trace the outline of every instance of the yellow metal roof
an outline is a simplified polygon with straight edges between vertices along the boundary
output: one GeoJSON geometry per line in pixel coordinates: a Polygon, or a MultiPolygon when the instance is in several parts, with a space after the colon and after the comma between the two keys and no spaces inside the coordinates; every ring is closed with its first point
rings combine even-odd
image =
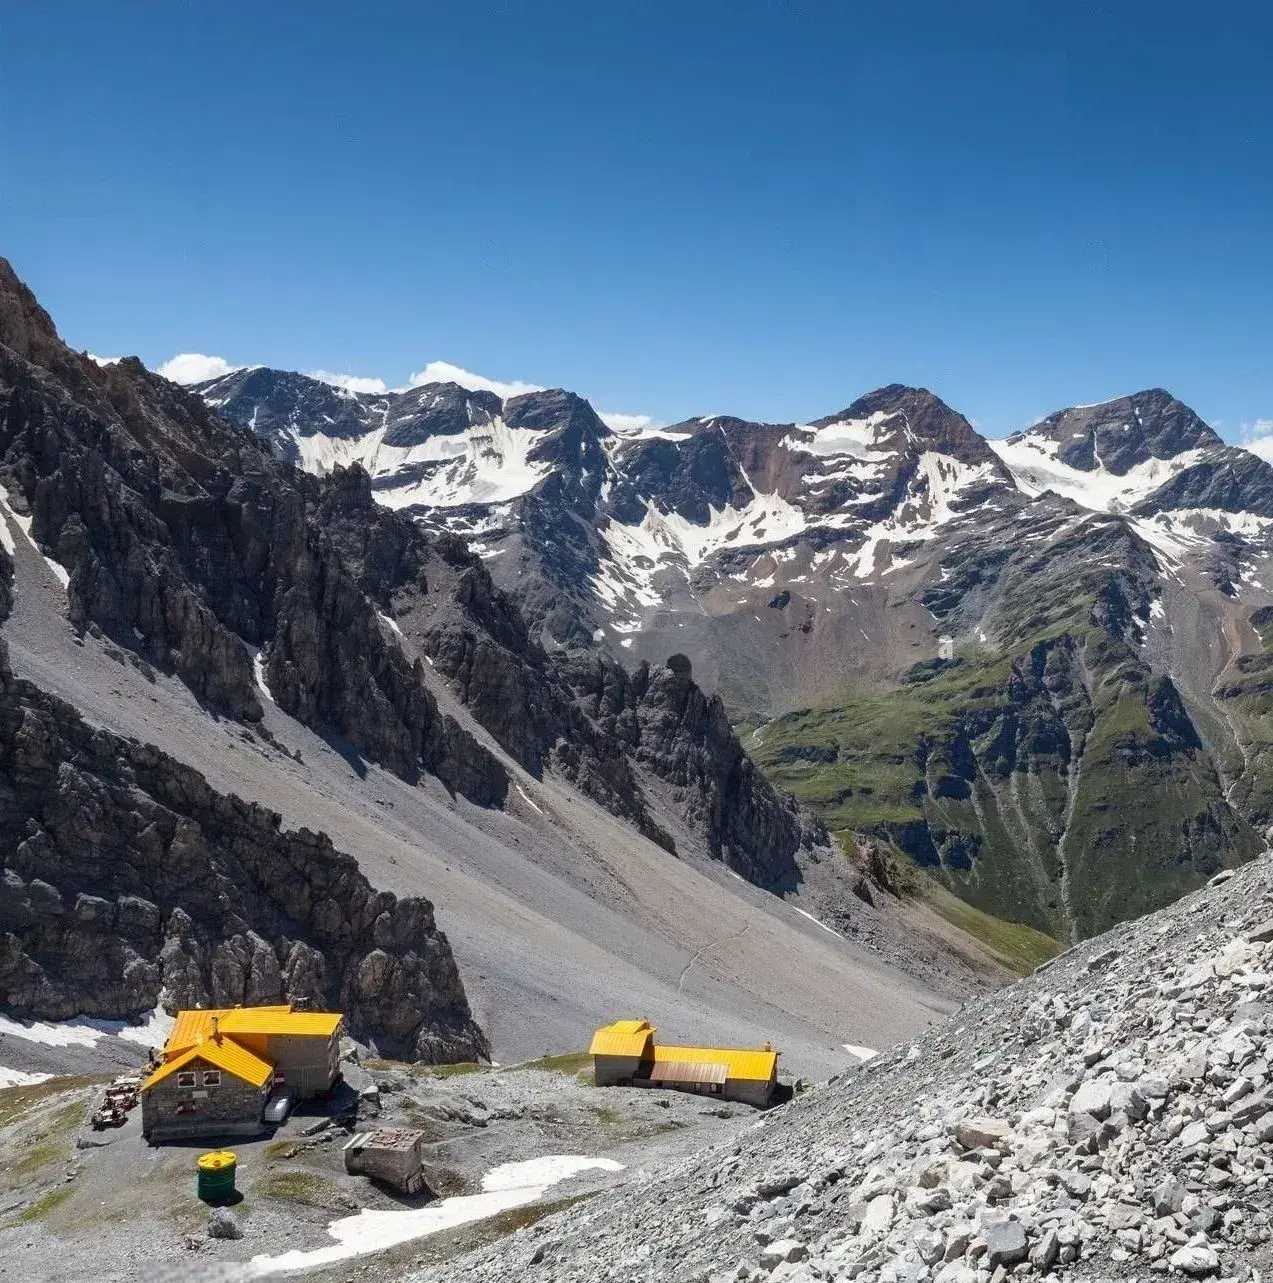
{"type": "Polygon", "coordinates": [[[648,1044],[656,1031],[648,1020],[621,1020],[599,1029],[594,1034],[589,1049],[591,1055],[607,1055],[625,1057],[639,1057],[643,1055],[648,1044]]]}
{"type": "Polygon", "coordinates": [[[183,1010],[179,1012],[164,1049],[165,1056],[178,1055],[211,1036],[215,1028],[223,1033],[262,1034],[330,1037],[342,1020],[340,1013],[296,1012],[287,1004],[278,1005],[240,1008],[183,1010]]]}
{"type": "Polygon", "coordinates": [[[283,1014],[291,1012],[290,1004],[244,1009],[201,1009],[181,1010],[176,1016],[174,1026],[163,1049],[166,1056],[175,1055],[194,1046],[214,1032],[214,1019],[221,1023],[236,1010],[245,1010],[283,1014]]]}
{"type": "Polygon", "coordinates": [[[343,1018],[340,1013],[292,1011],[288,1008],[234,1008],[222,1014],[219,1028],[226,1033],[329,1037],[337,1030],[343,1018]]]}
{"type": "Polygon", "coordinates": [[[732,1049],[656,1045],[653,1050],[653,1058],[656,1065],[668,1062],[686,1062],[697,1065],[710,1064],[721,1064],[727,1067],[729,1079],[753,1081],[768,1081],[775,1075],[779,1052],[767,1050],[732,1049]]]}
{"type": "Polygon", "coordinates": [[[195,1060],[201,1060],[259,1088],[272,1079],[274,1070],[271,1064],[255,1055],[229,1037],[219,1036],[208,1038],[191,1048],[169,1059],[152,1073],[142,1085],[141,1090],[146,1091],[195,1060]]]}

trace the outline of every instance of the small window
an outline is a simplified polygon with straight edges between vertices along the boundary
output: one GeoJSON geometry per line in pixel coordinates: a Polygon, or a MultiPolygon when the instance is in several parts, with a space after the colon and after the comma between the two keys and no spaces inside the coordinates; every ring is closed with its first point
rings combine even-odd
{"type": "Polygon", "coordinates": [[[202,1081],[204,1087],[214,1087],[220,1085],[221,1078],[219,1070],[203,1070],[202,1081]]]}
{"type": "Polygon", "coordinates": [[[177,1086],[180,1088],[194,1088],[196,1085],[196,1074],[192,1071],[182,1071],[177,1074],[177,1086]]]}

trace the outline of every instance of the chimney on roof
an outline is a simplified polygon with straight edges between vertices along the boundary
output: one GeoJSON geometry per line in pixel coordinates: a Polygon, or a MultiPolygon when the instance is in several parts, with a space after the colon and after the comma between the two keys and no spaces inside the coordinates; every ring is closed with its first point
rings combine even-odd
{"type": "Polygon", "coordinates": [[[214,1040],[219,1040],[220,1036],[219,1023],[219,1017],[215,1015],[211,1019],[211,1033],[214,1040]]]}

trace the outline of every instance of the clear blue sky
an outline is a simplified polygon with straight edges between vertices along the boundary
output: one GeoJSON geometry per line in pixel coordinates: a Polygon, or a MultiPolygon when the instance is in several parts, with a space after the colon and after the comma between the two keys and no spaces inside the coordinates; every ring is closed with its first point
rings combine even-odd
{"type": "Polygon", "coordinates": [[[602,407],[670,418],[715,411],[786,420],[822,414],[889,380],[927,384],[994,434],[1055,408],[1161,383],[1234,435],[1240,422],[1273,417],[1273,80],[1267,72],[1273,21],[1258,4],[901,3],[864,5],[531,3],[351,4],[44,1],[3,6],[0,31],[0,249],[36,290],[74,346],[159,363],[179,350],[219,354],[230,360],[378,375],[394,383],[436,358],[493,376],[574,387],[602,407]]]}

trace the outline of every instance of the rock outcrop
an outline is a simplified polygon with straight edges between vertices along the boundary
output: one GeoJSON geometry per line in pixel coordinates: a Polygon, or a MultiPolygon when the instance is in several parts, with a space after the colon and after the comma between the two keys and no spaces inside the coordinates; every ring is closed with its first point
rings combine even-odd
{"type": "Polygon", "coordinates": [[[336,470],[328,477],[318,519],[361,588],[384,610],[408,647],[415,647],[480,722],[519,763],[536,776],[548,770],[574,783],[582,792],[671,851],[679,850],[668,821],[691,836],[681,840],[771,891],[791,890],[800,882],[800,862],[829,845],[826,831],[758,771],[744,752],[720,700],[707,695],[694,683],[688,659],[673,656],[666,666],[641,664],[632,673],[605,656],[551,654],[537,643],[514,600],[495,585],[484,564],[455,536],[431,537],[412,519],[377,508],[367,474],[356,467],[336,470]]]}
{"type": "MultiPolygon", "coordinates": [[[[429,901],[374,891],[352,858],[337,851],[323,833],[282,831],[278,814],[211,789],[202,776],[157,749],[88,726],[70,706],[13,676],[0,646],[0,1005],[20,1015],[56,1020],[78,1015],[125,1018],[155,1009],[293,1001],[345,1012],[352,1032],[388,1053],[440,1062],[485,1055],[486,1041],[471,1016],[449,944],[435,925],[429,901]]],[[[6,584],[12,565],[0,549],[6,584]]]]}
{"type": "Polygon", "coordinates": [[[50,319],[0,260],[0,481],[15,512],[29,515],[34,542],[67,572],[68,615],[78,627],[95,625],[116,642],[179,678],[216,710],[250,722],[262,715],[251,647],[260,651],[270,698],[305,724],[344,737],[367,756],[408,779],[425,770],[480,805],[502,802],[508,783],[497,762],[438,710],[418,675],[379,625],[373,605],[348,574],[315,517],[321,484],[275,459],[257,439],[215,418],[205,405],[130,359],[103,368],[61,346],[50,319]]]}

